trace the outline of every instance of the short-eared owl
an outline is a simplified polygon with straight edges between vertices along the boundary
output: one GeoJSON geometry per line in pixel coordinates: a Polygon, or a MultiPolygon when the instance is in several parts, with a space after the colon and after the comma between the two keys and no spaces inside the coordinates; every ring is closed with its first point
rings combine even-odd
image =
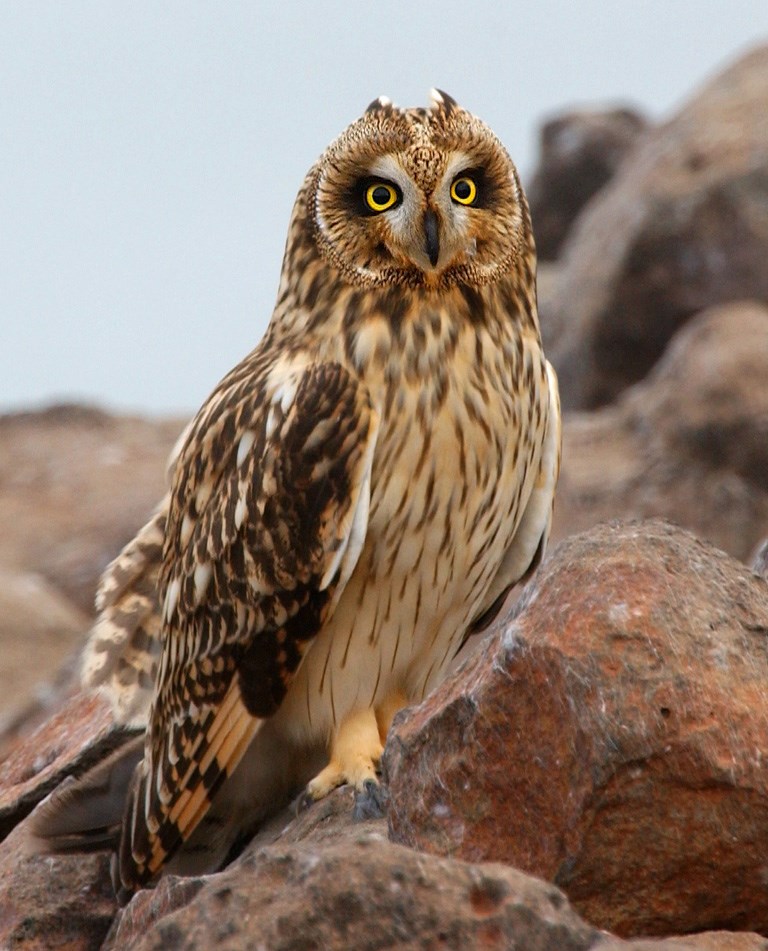
{"type": "Polygon", "coordinates": [[[375,794],[376,767],[394,713],[438,684],[471,629],[539,560],[548,536],[561,448],[557,380],[542,351],[536,307],[535,254],[528,209],[515,167],[493,132],[446,95],[434,91],[430,108],[400,109],[381,97],[329,147],[305,178],[293,211],[276,307],[264,339],[216,388],[183,435],[170,465],[170,490],[150,522],[106,570],[98,597],[99,617],[86,650],[84,681],[107,689],[120,722],[147,728],[135,746],[57,793],[38,810],[33,832],[54,849],[102,844],[120,835],[115,884],[126,896],[167,868],[185,874],[219,867],[234,844],[301,787],[316,800],[343,782],[375,794]]]}

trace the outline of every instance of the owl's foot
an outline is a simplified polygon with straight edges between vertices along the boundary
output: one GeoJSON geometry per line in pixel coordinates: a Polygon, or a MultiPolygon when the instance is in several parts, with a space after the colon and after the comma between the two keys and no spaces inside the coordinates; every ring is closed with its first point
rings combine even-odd
{"type": "Polygon", "coordinates": [[[338,786],[349,783],[362,793],[367,781],[376,784],[376,767],[384,750],[374,709],[367,708],[354,711],[342,720],[332,741],[330,763],[307,785],[307,793],[314,800],[322,799],[338,786]]]}

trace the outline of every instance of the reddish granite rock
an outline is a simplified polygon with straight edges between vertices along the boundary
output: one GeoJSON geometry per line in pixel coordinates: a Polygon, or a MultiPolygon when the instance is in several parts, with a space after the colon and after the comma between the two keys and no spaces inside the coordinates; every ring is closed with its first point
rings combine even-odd
{"type": "Polygon", "coordinates": [[[115,948],[130,946],[136,949],[239,949],[252,945],[276,951],[307,949],[371,951],[384,948],[504,948],[515,947],[583,951],[594,945],[598,933],[574,914],[561,892],[552,886],[500,865],[474,866],[417,854],[370,835],[359,834],[356,840],[339,845],[276,847],[250,853],[232,869],[211,878],[186,907],[164,918],[142,938],[138,934],[129,946],[122,942],[125,934],[118,929],[115,948]]]}
{"type": "Polygon", "coordinates": [[[564,266],[555,299],[542,310],[542,327],[549,357],[559,373],[563,406],[567,409],[588,409],[614,400],[622,389],[645,376],[675,331],[696,312],[715,304],[747,298],[768,301],[768,217],[765,212],[768,189],[768,125],[765,106],[768,95],[768,46],[761,46],[716,77],[669,122],[647,133],[607,186],[587,206],[574,225],[563,253],[564,266]]]}
{"type": "Polygon", "coordinates": [[[415,848],[475,861],[503,861],[559,884],[585,919],[623,935],[661,935],[722,928],[768,931],[768,891],[764,884],[768,840],[768,690],[768,584],[725,554],[664,523],[605,526],[562,543],[537,573],[520,602],[517,616],[500,620],[486,645],[425,702],[399,717],[388,740],[384,764],[391,788],[390,827],[393,839],[415,848]]]}
{"type": "Polygon", "coordinates": [[[22,951],[50,951],[55,948],[70,951],[95,951],[101,947],[117,911],[109,874],[109,857],[104,853],[68,856],[33,856],[27,854],[25,825],[21,824],[0,845],[0,947],[22,951]]]}
{"type": "Polygon", "coordinates": [[[115,731],[113,718],[108,704],[99,694],[76,694],[54,715],[29,736],[19,739],[0,764],[0,840],[68,775],[78,770],[83,771],[109,753],[121,740],[123,734],[115,731]]]}

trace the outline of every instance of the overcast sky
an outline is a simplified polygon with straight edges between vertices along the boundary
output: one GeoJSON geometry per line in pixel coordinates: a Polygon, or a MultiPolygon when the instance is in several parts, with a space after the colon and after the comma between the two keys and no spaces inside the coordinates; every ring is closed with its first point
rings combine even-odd
{"type": "Polygon", "coordinates": [[[622,2],[411,0],[356,3],[288,0],[265,2],[0,0],[0,410],[19,409],[62,400],[84,400],[120,410],[160,413],[194,411],[222,375],[255,345],[272,310],[290,208],[305,173],[325,145],[382,92],[402,105],[426,104],[428,88],[437,85],[487,121],[504,141],[526,177],[535,164],[537,126],[542,118],[572,105],[632,103],[657,120],[671,114],[699,84],[740,52],[768,38],[768,2],[760,0],[653,0],[622,2]]]}

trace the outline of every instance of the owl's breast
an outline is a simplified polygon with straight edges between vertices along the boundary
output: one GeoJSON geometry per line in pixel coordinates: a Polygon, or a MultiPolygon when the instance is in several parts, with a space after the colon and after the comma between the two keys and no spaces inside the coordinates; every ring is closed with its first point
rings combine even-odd
{"type": "Polygon", "coordinates": [[[327,732],[356,706],[373,706],[397,690],[413,701],[420,699],[442,678],[488,590],[506,550],[511,543],[538,469],[541,420],[539,384],[544,372],[537,341],[509,347],[510,360],[487,334],[478,341],[476,335],[457,341],[451,354],[428,374],[410,372],[406,362],[396,374],[390,367],[369,385],[381,421],[373,465],[369,518],[363,552],[334,612],[316,639],[278,716],[304,737],[327,732]],[[529,382],[520,386],[520,369],[529,382]]]}

